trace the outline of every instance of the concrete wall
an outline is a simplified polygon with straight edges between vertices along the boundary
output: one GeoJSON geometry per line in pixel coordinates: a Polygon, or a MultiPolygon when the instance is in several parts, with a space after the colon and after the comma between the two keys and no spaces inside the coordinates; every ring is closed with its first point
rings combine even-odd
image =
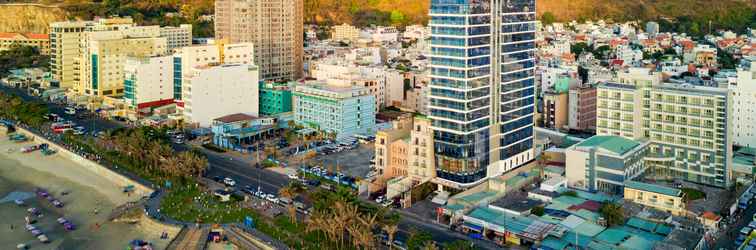
{"type": "Polygon", "coordinates": [[[135,187],[133,191],[138,197],[147,196],[155,190],[151,188],[135,181],[129,178],[111,170],[95,162],[78,155],[62,147],[23,128],[15,127],[16,131],[25,135],[31,138],[36,142],[49,144],[51,148],[56,150],[60,156],[64,157],[73,161],[82,167],[114,183],[119,186],[125,187],[132,184],[135,187]]]}

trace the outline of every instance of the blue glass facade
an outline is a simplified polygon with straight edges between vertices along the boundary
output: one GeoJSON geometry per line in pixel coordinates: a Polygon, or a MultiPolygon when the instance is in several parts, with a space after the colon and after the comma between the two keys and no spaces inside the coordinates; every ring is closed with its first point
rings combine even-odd
{"type": "Polygon", "coordinates": [[[508,159],[533,148],[534,81],[535,53],[535,0],[431,0],[430,11],[431,41],[431,70],[430,113],[434,134],[437,176],[462,185],[475,183],[487,177],[488,167],[496,162],[508,159]]]}
{"type": "Polygon", "coordinates": [[[174,56],[173,59],[173,70],[174,68],[173,76],[173,80],[174,100],[181,100],[182,98],[182,68],[181,57],[179,56],[174,56]]]}

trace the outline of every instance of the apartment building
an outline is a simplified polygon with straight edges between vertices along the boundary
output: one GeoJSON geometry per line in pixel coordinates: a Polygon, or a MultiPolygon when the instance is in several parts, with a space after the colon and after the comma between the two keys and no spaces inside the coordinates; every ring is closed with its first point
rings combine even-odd
{"type": "Polygon", "coordinates": [[[686,84],[656,83],[655,73],[645,69],[631,69],[630,71],[618,75],[620,83],[606,83],[598,85],[597,110],[597,134],[621,136],[630,139],[651,142],[649,154],[646,158],[646,162],[652,174],[720,187],[727,187],[731,186],[732,152],[732,102],[727,89],[697,86],[686,84]]]}
{"type": "MultiPolygon", "coordinates": [[[[433,149],[433,132],[431,128],[431,120],[421,115],[404,114],[392,123],[392,129],[379,131],[376,135],[375,152],[375,162],[379,175],[371,184],[371,188],[387,188],[386,197],[390,199],[402,195],[408,195],[411,188],[419,184],[432,180],[435,176],[433,149]]],[[[408,206],[410,199],[403,199],[402,206],[408,206]]]]}
{"type": "Polygon", "coordinates": [[[533,118],[535,110],[535,78],[536,0],[519,0],[515,1],[481,1],[462,4],[452,1],[431,1],[429,14],[431,31],[430,76],[430,98],[429,107],[434,133],[436,174],[440,185],[449,186],[456,189],[465,189],[519,167],[529,162],[535,157],[533,147],[533,118]]]}
{"type": "Polygon", "coordinates": [[[180,102],[183,98],[181,95],[184,76],[182,72],[190,72],[192,68],[200,66],[226,64],[243,64],[250,65],[254,64],[254,46],[249,43],[233,44],[217,43],[219,44],[189,46],[180,48],[178,53],[174,54],[174,91],[177,95],[173,97],[180,102]]]}
{"type": "Polygon", "coordinates": [[[408,175],[415,183],[421,183],[435,178],[434,150],[433,145],[433,132],[431,128],[431,121],[427,116],[421,115],[415,115],[410,133],[410,138],[409,142],[410,146],[409,152],[408,175]]]}
{"type": "Polygon", "coordinates": [[[568,105],[568,127],[571,129],[583,131],[595,131],[596,125],[596,90],[595,86],[589,85],[584,85],[573,88],[569,90],[568,105]]]}
{"type": "Polygon", "coordinates": [[[124,98],[130,106],[131,110],[138,111],[149,108],[166,105],[174,102],[173,74],[174,68],[173,56],[170,55],[166,56],[140,57],[127,57],[124,64],[124,98]]]}
{"type": "Polygon", "coordinates": [[[215,34],[217,39],[224,39],[231,43],[253,43],[255,47],[255,64],[261,68],[261,79],[277,81],[288,80],[296,80],[302,77],[303,65],[303,45],[304,41],[303,14],[304,0],[215,0],[215,34]]]}
{"type": "Polygon", "coordinates": [[[29,46],[35,48],[39,50],[40,54],[44,55],[48,55],[50,52],[50,42],[48,34],[28,33],[16,33],[0,32],[0,51],[8,50],[14,46],[29,46]]]}
{"type": "Polygon", "coordinates": [[[737,70],[737,76],[734,82],[731,82],[728,87],[730,89],[733,101],[733,112],[738,115],[733,115],[733,130],[734,144],[742,146],[752,147],[756,147],[756,62],[756,58],[742,59],[742,64],[737,70]]]}
{"type": "Polygon", "coordinates": [[[192,45],[192,24],[182,24],[177,27],[162,27],[160,30],[160,37],[164,37],[167,39],[168,45],[167,49],[172,52],[177,52],[179,48],[190,46],[192,45]]]}
{"type": "Polygon", "coordinates": [[[305,85],[300,85],[295,87],[293,93],[293,105],[295,122],[301,125],[322,131],[336,133],[337,138],[343,138],[358,134],[369,135],[375,133],[375,97],[371,94],[367,88],[354,86],[344,87],[338,87],[330,86],[322,82],[312,82],[305,85]]]}
{"type": "Polygon", "coordinates": [[[210,127],[214,119],[232,114],[241,113],[258,117],[259,111],[259,70],[255,65],[245,64],[222,64],[213,66],[209,65],[203,66],[197,66],[184,73],[182,101],[184,102],[184,111],[185,123],[192,124],[202,127],[210,127]]]}
{"type": "Polygon", "coordinates": [[[649,142],[638,142],[618,136],[595,136],[565,149],[566,163],[566,174],[568,186],[593,192],[598,191],[615,194],[622,194],[625,180],[630,180],[644,172],[646,168],[644,158],[648,150],[649,142]]]}
{"type": "Polygon", "coordinates": [[[543,123],[544,127],[554,129],[564,129],[568,124],[568,107],[569,103],[568,98],[568,94],[564,92],[561,93],[552,91],[548,91],[543,94],[543,123]]]}
{"type": "Polygon", "coordinates": [[[342,24],[340,25],[332,26],[331,37],[332,40],[341,41],[345,41],[350,42],[355,41],[360,38],[360,30],[352,25],[346,24],[342,24]]]}

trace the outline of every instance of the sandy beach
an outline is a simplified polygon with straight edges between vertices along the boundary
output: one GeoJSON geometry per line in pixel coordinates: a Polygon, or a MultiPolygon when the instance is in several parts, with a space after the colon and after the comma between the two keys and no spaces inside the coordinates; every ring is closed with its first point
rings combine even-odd
{"type": "Polygon", "coordinates": [[[35,143],[24,143],[18,144],[8,141],[4,135],[0,139],[0,201],[7,201],[0,204],[0,249],[16,249],[17,244],[24,243],[35,249],[107,249],[124,249],[131,240],[138,239],[150,241],[158,249],[165,249],[169,240],[159,239],[162,230],[151,228],[146,228],[141,224],[110,223],[106,221],[112,209],[123,203],[137,200],[141,197],[131,197],[122,192],[123,187],[118,186],[77,165],[73,162],[58,155],[44,156],[39,152],[24,154],[20,152],[20,148],[35,143]],[[29,206],[39,208],[43,215],[35,225],[43,231],[51,240],[51,244],[42,244],[29,232],[24,229],[26,210],[29,206]],[[37,187],[46,189],[66,205],[62,208],[55,208],[46,200],[33,196],[26,200],[26,207],[20,207],[12,201],[17,198],[31,195],[37,187]],[[77,225],[78,229],[68,233],[55,220],[60,217],[64,217],[77,225]],[[62,195],[63,191],[69,194],[62,195]]]}

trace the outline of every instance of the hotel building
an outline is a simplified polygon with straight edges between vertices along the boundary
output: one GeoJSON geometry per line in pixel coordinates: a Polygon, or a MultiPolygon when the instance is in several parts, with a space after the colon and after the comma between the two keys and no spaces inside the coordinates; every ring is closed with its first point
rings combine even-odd
{"type": "Polygon", "coordinates": [[[664,178],[673,178],[720,187],[731,187],[732,154],[732,102],[727,89],[698,86],[683,84],[661,83],[658,74],[647,69],[631,69],[618,75],[619,83],[606,83],[598,85],[597,104],[597,135],[613,135],[641,141],[650,141],[649,154],[646,158],[646,164],[651,174],[664,178]]]}
{"type": "Polygon", "coordinates": [[[530,162],[534,157],[533,143],[534,89],[535,62],[536,0],[491,1],[461,0],[456,1],[432,0],[430,6],[431,48],[431,71],[429,115],[434,133],[434,149],[438,184],[458,189],[466,189],[491,177],[497,176],[530,162]]]}

